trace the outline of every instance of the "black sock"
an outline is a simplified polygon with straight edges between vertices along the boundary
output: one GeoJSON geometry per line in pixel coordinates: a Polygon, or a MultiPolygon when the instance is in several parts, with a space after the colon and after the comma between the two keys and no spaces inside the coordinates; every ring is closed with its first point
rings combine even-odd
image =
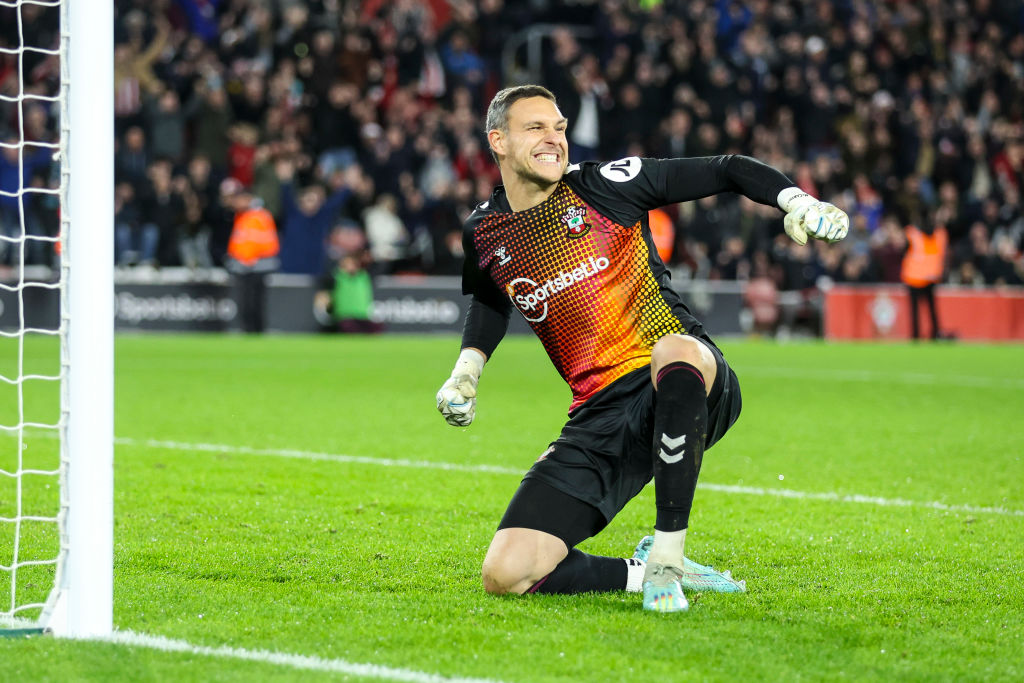
{"type": "Polygon", "coordinates": [[[656,383],[653,458],[657,516],[655,529],[661,531],[679,531],[687,528],[705,443],[708,418],[704,378],[697,368],[685,362],[672,362],[659,371],[656,383]]]}
{"type": "Polygon", "coordinates": [[[531,587],[527,593],[566,594],[589,592],[604,592],[625,590],[627,581],[627,565],[625,559],[590,555],[573,548],[568,555],[554,570],[531,587]]]}

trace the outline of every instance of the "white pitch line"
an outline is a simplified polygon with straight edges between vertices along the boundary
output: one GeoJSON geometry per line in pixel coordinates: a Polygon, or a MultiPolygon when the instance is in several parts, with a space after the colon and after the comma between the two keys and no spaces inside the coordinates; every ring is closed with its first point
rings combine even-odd
{"type": "Polygon", "coordinates": [[[1017,510],[1000,507],[986,507],[958,504],[948,504],[936,501],[926,502],[895,498],[887,498],[854,494],[822,493],[798,491],[789,489],[769,489],[758,487],[704,483],[698,483],[697,487],[717,492],[799,499],[868,504],[886,507],[917,507],[950,512],[963,512],[975,514],[992,514],[1024,517],[1024,510],[1017,510]]]}
{"type": "Polygon", "coordinates": [[[339,673],[362,677],[416,683],[501,683],[494,679],[467,678],[426,673],[414,670],[395,668],[379,665],[351,662],[343,660],[262,650],[253,650],[224,646],[213,647],[193,644],[185,641],[127,631],[116,631],[111,635],[93,640],[135,647],[141,647],[168,652],[181,652],[190,654],[271,664],[303,670],[339,673]]]}
{"type": "MultiPolygon", "coordinates": [[[[374,465],[388,467],[404,467],[515,475],[523,475],[525,471],[520,469],[482,464],[472,464],[380,458],[287,449],[262,449],[222,444],[195,443],[161,440],[138,440],[130,438],[116,438],[114,443],[125,446],[138,446],[171,450],[215,452],[236,455],[252,455],[266,457],[279,457],[318,461],[374,465]]],[[[793,490],[707,483],[698,483],[698,488],[723,493],[835,502],[868,504],[884,507],[914,507],[942,511],[1024,517],[1024,511],[1000,507],[949,504],[936,501],[915,501],[898,498],[888,498],[855,494],[840,494],[832,492],[810,492],[793,490]]]]}
{"type": "Polygon", "coordinates": [[[505,467],[480,464],[451,463],[402,459],[381,458],[288,449],[263,449],[219,444],[197,443],[186,443],[174,441],[152,440],[138,440],[127,438],[115,438],[115,443],[119,445],[152,447],[173,450],[183,450],[216,452],[228,454],[266,456],[290,458],[309,460],[397,467],[423,468],[453,471],[478,472],[504,474],[523,474],[524,470],[505,467]]]}

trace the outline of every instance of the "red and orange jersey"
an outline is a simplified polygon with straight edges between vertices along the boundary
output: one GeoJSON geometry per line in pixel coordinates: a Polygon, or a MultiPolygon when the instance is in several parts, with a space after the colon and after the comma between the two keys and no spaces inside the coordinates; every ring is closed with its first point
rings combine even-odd
{"type": "Polygon", "coordinates": [[[622,226],[604,216],[590,206],[564,182],[549,199],[537,207],[518,213],[494,212],[484,217],[476,227],[475,244],[481,265],[536,332],[554,364],[573,390],[573,409],[619,377],[650,362],[650,350],[656,340],[665,334],[685,332],[684,326],[672,312],[648,263],[652,256],[640,225],[622,226]]]}
{"type": "MultiPolygon", "coordinates": [[[[649,364],[653,344],[665,334],[682,333],[706,337],[702,324],[694,318],[671,286],[668,272],[656,250],[647,221],[648,209],[717,192],[738,189],[726,168],[733,157],[663,160],[630,158],[604,164],[588,163],[571,167],[552,195],[536,207],[512,213],[501,187],[468,218],[464,239],[466,255],[463,290],[492,307],[517,308],[538,336],[554,365],[573,391],[571,412],[624,374],[649,364]]],[[[771,168],[773,183],[751,198],[773,197],[789,182],[771,168]]]]}

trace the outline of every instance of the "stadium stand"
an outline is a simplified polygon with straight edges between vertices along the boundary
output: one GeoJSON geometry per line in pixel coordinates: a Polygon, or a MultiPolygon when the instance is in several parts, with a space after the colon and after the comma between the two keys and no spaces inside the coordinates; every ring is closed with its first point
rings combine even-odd
{"type": "MultiPolygon", "coordinates": [[[[780,290],[808,290],[827,282],[898,282],[905,224],[945,224],[951,244],[947,281],[971,285],[1024,284],[1024,220],[1019,199],[1024,175],[1024,6],[1011,0],[845,1],[553,1],[453,0],[446,2],[311,0],[116,0],[116,99],[117,261],[120,266],[221,267],[231,226],[229,194],[239,183],[261,199],[283,228],[316,223],[306,236],[284,235],[303,252],[302,273],[333,262],[354,245],[373,273],[458,273],[460,221],[498,180],[482,131],[485,103],[499,87],[528,79],[551,87],[571,121],[569,133],[574,159],[748,153],[783,169],[806,190],[844,208],[853,220],[850,235],[842,244],[799,247],[785,240],[778,211],[742,200],[713,198],[666,210],[675,236],[663,249],[677,278],[768,279],[780,290]],[[334,209],[325,228],[322,206],[334,209]],[[350,239],[354,225],[365,239],[350,239]]],[[[52,94],[59,76],[54,58],[27,53],[25,91],[52,94]]],[[[57,134],[57,112],[24,103],[25,140],[53,141],[57,134]]],[[[27,44],[56,45],[59,28],[34,5],[22,7],[27,44]]],[[[24,206],[28,230],[56,232],[56,206],[35,196],[24,206]]],[[[48,160],[25,150],[24,183],[53,186],[59,181],[48,160]]],[[[0,138],[17,144],[20,121],[15,103],[0,100],[0,138]]],[[[17,190],[19,166],[16,147],[0,154],[0,190],[17,190]]],[[[0,54],[0,93],[18,94],[15,57],[0,54]]],[[[17,205],[10,196],[0,196],[0,226],[6,235],[17,229],[17,205]]],[[[17,47],[13,8],[1,7],[0,46],[17,47]]],[[[50,253],[27,253],[29,264],[48,264],[50,253]]],[[[0,264],[13,265],[9,249],[0,264]]]]}

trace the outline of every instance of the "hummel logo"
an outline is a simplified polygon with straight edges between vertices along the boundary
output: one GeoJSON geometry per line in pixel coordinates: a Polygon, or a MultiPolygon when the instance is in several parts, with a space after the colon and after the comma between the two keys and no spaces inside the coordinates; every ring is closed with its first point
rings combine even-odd
{"type": "Polygon", "coordinates": [[[668,464],[673,464],[682,460],[684,456],[682,448],[685,443],[686,438],[685,434],[675,438],[668,437],[667,433],[663,433],[661,437],[661,442],[668,448],[668,452],[663,448],[659,450],[659,457],[668,464]]]}
{"type": "Polygon", "coordinates": [[[504,265],[511,261],[511,256],[507,255],[506,251],[506,247],[502,245],[495,250],[494,254],[499,260],[499,265],[504,265]]]}

